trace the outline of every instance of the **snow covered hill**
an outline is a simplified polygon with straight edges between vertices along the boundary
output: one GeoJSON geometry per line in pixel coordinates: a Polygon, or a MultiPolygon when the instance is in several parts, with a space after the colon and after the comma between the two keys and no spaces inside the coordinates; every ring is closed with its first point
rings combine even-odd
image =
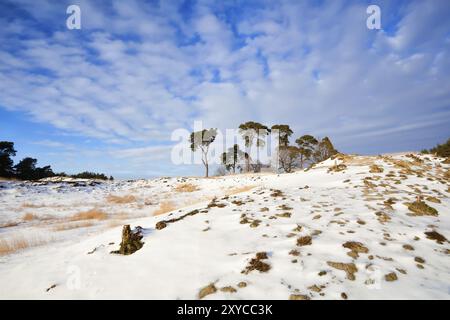
{"type": "Polygon", "coordinates": [[[450,235],[450,164],[444,159],[416,154],[400,155],[372,157],[344,156],[323,162],[308,170],[287,174],[238,175],[214,178],[171,178],[75,185],[57,181],[35,184],[7,181],[0,184],[0,298],[77,299],[130,299],[346,299],[450,299],[449,239],[450,235]],[[143,247],[130,256],[109,253],[120,247],[122,224],[143,227],[143,247]]]}

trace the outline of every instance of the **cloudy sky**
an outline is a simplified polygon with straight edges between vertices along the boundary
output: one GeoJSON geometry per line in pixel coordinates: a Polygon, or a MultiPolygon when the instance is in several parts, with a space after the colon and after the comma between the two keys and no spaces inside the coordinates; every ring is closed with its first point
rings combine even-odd
{"type": "Polygon", "coordinates": [[[170,160],[171,134],[177,128],[191,129],[195,120],[202,120],[205,127],[235,128],[242,122],[253,120],[269,125],[284,123],[291,125],[296,137],[308,133],[321,137],[330,136],[339,151],[365,154],[417,150],[445,141],[450,135],[450,1],[377,1],[237,1],[140,1],[136,0],[100,1],[0,0],[0,140],[14,141],[18,152],[16,161],[25,156],[37,157],[40,165],[51,164],[55,171],[75,172],[84,170],[99,171],[121,178],[200,174],[203,168],[173,165],[170,160]],[[72,3],[81,7],[81,30],[68,30],[66,9],[72,3]],[[381,9],[381,30],[368,30],[366,7],[376,3],[381,9]]]}

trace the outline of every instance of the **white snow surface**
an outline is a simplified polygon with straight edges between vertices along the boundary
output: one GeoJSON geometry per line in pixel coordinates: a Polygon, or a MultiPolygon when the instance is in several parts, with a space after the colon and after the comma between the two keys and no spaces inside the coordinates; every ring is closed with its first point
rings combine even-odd
{"type": "Polygon", "coordinates": [[[0,255],[0,299],[197,299],[201,289],[211,284],[218,290],[202,299],[288,299],[293,295],[302,295],[312,299],[342,299],[342,292],[350,299],[450,299],[450,283],[449,242],[429,239],[425,232],[435,231],[450,240],[449,166],[442,158],[420,155],[404,155],[365,157],[354,156],[338,160],[328,160],[310,169],[287,174],[247,174],[210,178],[160,178],[152,180],[121,181],[96,184],[77,185],[55,179],[36,183],[7,181],[0,183],[0,245],[13,244],[16,238],[24,239],[32,246],[0,255]],[[123,223],[144,228],[144,246],[133,254],[125,256],[109,253],[119,247],[123,223]],[[429,206],[438,210],[438,216],[415,216],[407,207],[419,194],[429,206]],[[258,252],[266,252],[269,258],[262,260],[271,267],[266,273],[258,271],[242,272],[258,252]],[[102,220],[74,220],[75,214],[93,209],[106,213],[102,220]],[[331,267],[327,262],[355,263],[355,280],[348,279],[345,271],[331,267]],[[352,257],[346,254],[351,251],[342,245],[350,240],[361,243],[369,251],[352,257]],[[154,227],[157,222],[182,216],[195,210],[200,212],[171,223],[159,231],[154,227]],[[192,192],[176,192],[176,187],[184,182],[194,185],[199,189],[192,192]],[[173,211],[153,216],[162,203],[170,203],[173,211]],[[311,236],[311,245],[297,246],[297,238],[311,236]],[[125,203],[114,203],[111,196],[133,196],[125,203]],[[372,163],[384,169],[382,173],[369,173],[372,163]],[[336,172],[329,169],[338,164],[346,164],[346,170],[336,172]],[[395,273],[396,281],[387,281],[385,275],[395,273]],[[226,292],[219,289],[231,286],[236,292],[226,292]],[[208,206],[215,197],[217,206],[208,206]],[[391,207],[384,202],[393,197],[391,207]],[[246,287],[238,287],[239,282],[246,282],[246,287]]]}

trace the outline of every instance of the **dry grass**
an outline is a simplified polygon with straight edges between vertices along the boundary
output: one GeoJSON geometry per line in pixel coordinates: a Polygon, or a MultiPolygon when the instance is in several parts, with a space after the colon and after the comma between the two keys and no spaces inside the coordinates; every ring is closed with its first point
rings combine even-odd
{"type": "Polygon", "coordinates": [[[0,224],[0,228],[5,228],[14,227],[20,224],[18,223],[20,222],[12,221],[11,222],[7,222],[3,224],[0,224]]]}
{"type": "Polygon", "coordinates": [[[36,237],[28,239],[21,235],[17,235],[8,239],[0,239],[0,256],[1,256],[13,253],[17,251],[25,249],[30,247],[34,247],[42,245],[48,243],[48,240],[41,239],[36,237]]]}
{"type": "Polygon", "coordinates": [[[24,221],[28,221],[37,220],[38,218],[37,216],[31,213],[27,213],[23,216],[22,220],[24,221]]]}
{"type": "Polygon", "coordinates": [[[124,204],[131,203],[136,201],[136,197],[132,195],[118,196],[113,195],[109,195],[107,198],[107,201],[112,203],[119,204],[124,204]]]}
{"type": "Polygon", "coordinates": [[[70,221],[91,220],[103,220],[107,218],[107,214],[101,210],[97,209],[91,209],[91,210],[80,212],[74,215],[70,218],[70,221]]]}
{"type": "Polygon", "coordinates": [[[95,224],[91,221],[81,221],[79,222],[66,223],[60,224],[58,225],[53,228],[54,231],[63,231],[75,229],[79,228],[90,227],[94,225],[95,224]]]}
{"type": "Polygon", "coordinates": [[[240,193],[249,191],[256,187],[256,185],[248,185],[250,186],[246,186],[233,188],[225,192],[227,193],[224,193],[228,196],[238,194],[240,193]]]}
{"type": "Polygon", "coordinates": [[[174,190],[177,192],[192,192],[197,191],[199,190],[198,186],[195,185],[190,183],[185,183],[181,184],[177,185],[174,190]]]}
{"type": "Polygon", "coordinates": [[[123,225],[123,222],[119,220],[110,220],[112,221],[108,221],[107,225],[106,223],[106,228],[109,229],[109,228],[113,228],[123,225]]]}
{"type": "Polygon", "coordinates": [[[154,216],[159,215],[172,211],[176,209],[175,205],[172,202],[168,201],[163,201],[162,203],[161,201],[159,208],[154,211],[153,214],[154,216]]]}
{"type": "Polygon", "coordinates": [[[344,164],[355,166],[365,166],[372,165],[377,158],[376,156],[365,156],[347,155],[343,155],[339,157],[337,157],[337,159],[342,160],[344,164]]]}
{"type": "Polygon", "coordinates": [[[40,208],[45,207],[45,205],[39,204],[27,203],[23,203],[22,206],[24,208],[40,208]]]}

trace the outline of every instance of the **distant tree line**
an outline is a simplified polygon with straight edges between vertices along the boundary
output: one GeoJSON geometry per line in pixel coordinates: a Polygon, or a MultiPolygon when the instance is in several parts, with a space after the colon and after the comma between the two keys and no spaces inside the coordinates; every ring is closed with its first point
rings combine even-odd
{"type": "MultiPolygon", "coordinates": [[[[12,157],[16,156],[16,151],[14,148],[14,142],[0,141],[0,177],[9,178],[13,178],[21,180],[39,180],[39,179],[57,176],[91,179],[95,179],[108,180],[107,176],[101,173],[85,172],[73,175],[69,175],[63,172],[61,173],[54,173],[51,166],[37,167],[37,159],[29,157],[24,158],[15,165],[12,157]]],[[[109,181],[114,179],[110,176],[109,181]]]]}
{"type": "MultiPolygon", "coordinates": [[[[290,145],[290,138],[294,133],[288,124],[279,124],[269,127],[263,124],[252,121],[240,124],[239,130],[244,142],[244,150],[241,150],[239,144],[236,144],[221,155],[221,161],[226,171],[236,173],[236,171],[259,172],[264,165],[257,159],[252,159],[250,155],[250,148],[255,145],[257,148],[265,146],[264,136],[269,135],[276,129],[279,135],[278,154],[277,156],[278,160],[279,168],[287,172],[291,172],[296,168],[302,168],[308,165],[325,160],[338,153],[329,138],[318,139],[310,135],[305,135],[301,136],[295,140],[295,145],[290,145]]],[[[202,152],[202,160],[205,167],[205,175],[207,178],[209,173],[208,156],[209,147],[214,141],[217,134],[217,129],[213,128],[191,133],[191,150],[195,153],[199,148],[202,152]]]]}
{"type": "Polygon", "coordinates": [[[450,157],[450,139],[449,139],[443,144],[439,144],[435,147],[428,150],[426,149],[422,150],[421,152],[425,154],[434,154],[440,157],[450,157]]]}

